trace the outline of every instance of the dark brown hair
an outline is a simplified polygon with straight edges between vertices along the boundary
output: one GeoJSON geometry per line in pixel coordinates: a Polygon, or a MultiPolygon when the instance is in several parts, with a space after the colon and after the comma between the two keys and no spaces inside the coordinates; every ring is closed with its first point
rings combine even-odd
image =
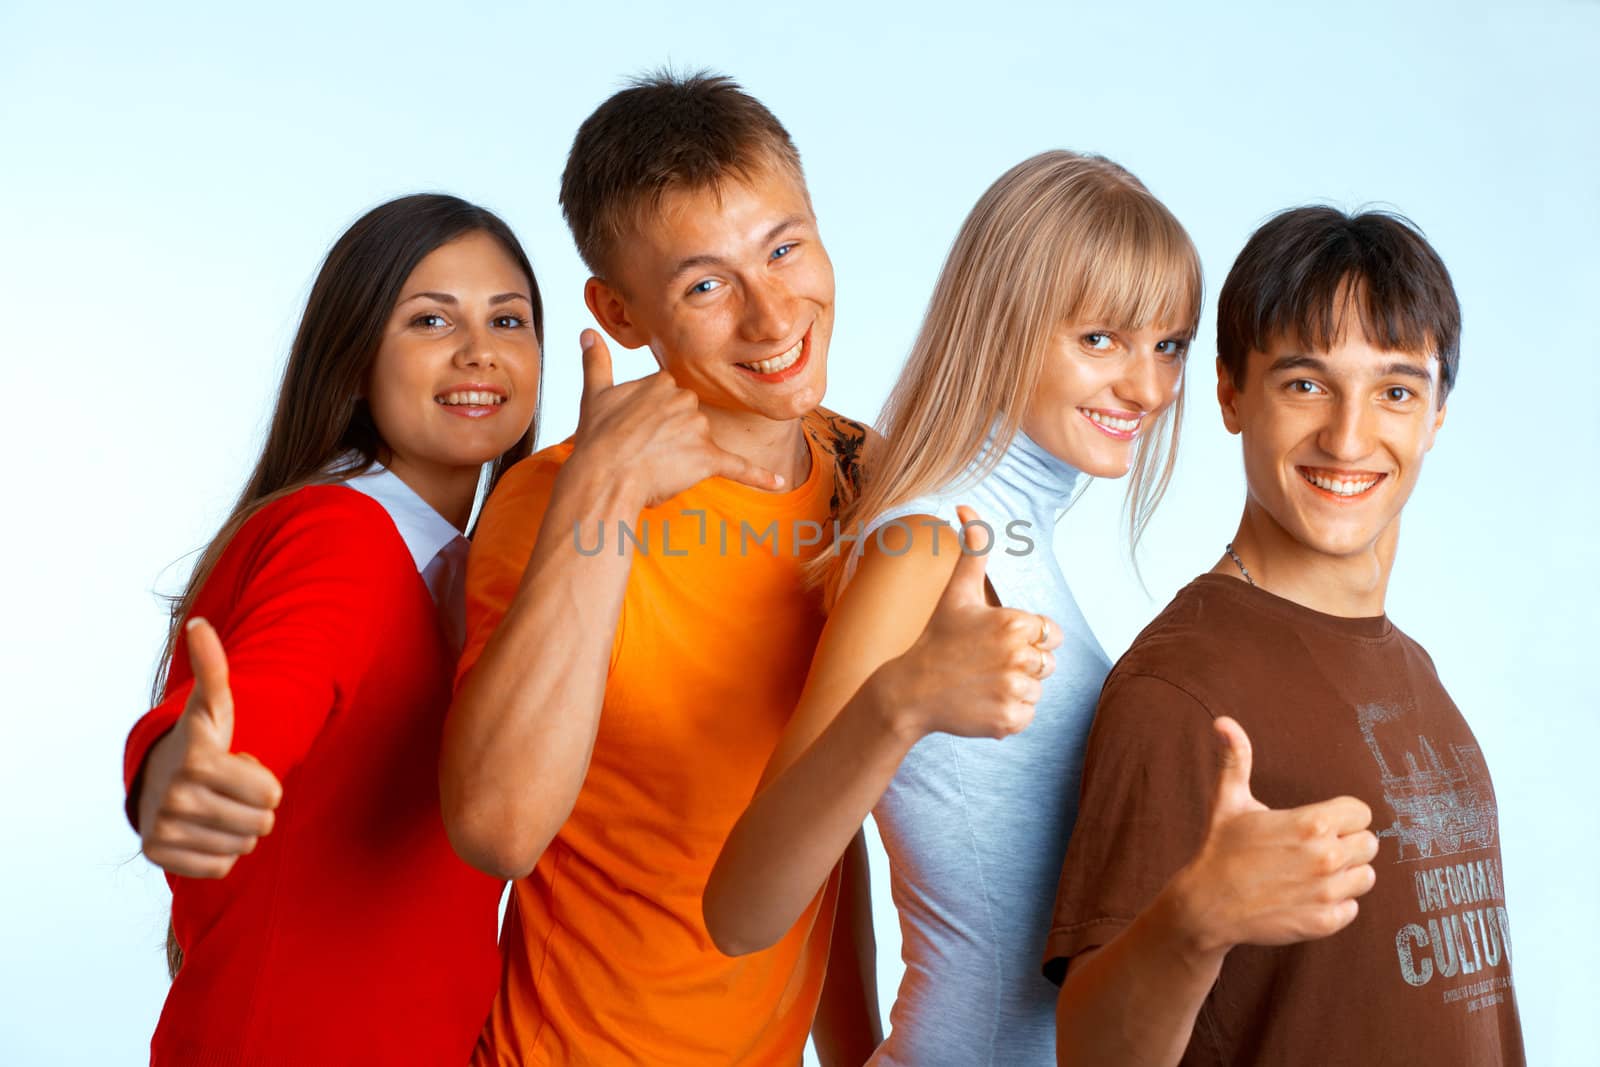
{"type": "Polygon", "coordinates": [[[786,129],[766,107],[727,77],[703,71],[681,76],[665,70],[638,77],[604,102],[579,126],[562,176],[559,200],[581,257],[594,275],[605,278],[606,265],[618,239],[632,227],[641,212],[654,210],[669,190],[717,188],[730,178],[748,180],[765,165],[781,165],[804,182],[799,155],[786,129]]]}
{"type": "Polygon", "coordinates": [[[1459,355],[1460,307],[1447,269],[1419,229],[1403,216],[1377,210],[1350,215],[1326,205],[1291,208],[1271,218],[1252,235],[1232,267],[1220,291],[1217,318],[1217,353],[1236,387],[1243,388],[1248,354],[1284,341],[1325,352],[1342,339],[1352,308],[1368,342],[1388,350],[1437,355],[1440,362],[1440,405],[1456,381],[1459,355]]]}
{"type": "MultiPolygon", "coordinates": [[[[160,701],[180,628],[196,596],[234,534],[262,506],[309,484],[342,479],[367,470],[378,460],[383,444],[363,394],[390,315],[412,270],[432,251],[471,232],[484,232],[496,239],[528,279],[534,334],[543,345],[542,302],[532,266],[512,230],[495,214],[455,197],[441,194],[417,194],[389,201],[362,215],[332,246],[314,282],[290,352],[263,451],[250,478],[223,525],[202,555],[181,595],[173,599],[169,629],[152,694],[153,701],[160,701]],[[336,468],[348,454],[359,458],[336,468]]],[[[490,466],[490,487],[512,464],[531,453],[537,426],[537,415],[526,433],[490,466]]]]}
{"type": "MultiPolygon", "coordinates": [[[[290,352],[263,451],[250,478],[223,525],[203,553],[181,595],[172,598],[169,628],[153,687],[152,702],[160,702],[184,618],[233,536],[262,507],[310,484],[343,479],[371,468],[384,446],[363,394],[390,316],[412,271],[431,251],[468,234],[480,232],[493,236],[527,277],[535,336],[543,346],[542,300],[530,261],[511,229],[494,213],[455,197],[441,194],[417,194],[385,202],[362,216],[332,246],[314,282],[290,352]]],[[[538,422],[536,414],[526,433],[489,466],[489,488],[511,465],[531,453],[538,422]]],[[[166,947],[170,974],[175,976],[182,963],[182,951],[169,924],[166,947]]]]}

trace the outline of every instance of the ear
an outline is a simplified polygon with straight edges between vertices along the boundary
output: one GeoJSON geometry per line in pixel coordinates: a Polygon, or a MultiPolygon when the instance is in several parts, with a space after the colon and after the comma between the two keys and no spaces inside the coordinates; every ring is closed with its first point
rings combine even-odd
{"type": "Polygon", "coordinates": [[[609,336],[624,348],[635,349],[646,343],[648,339],[633,321],[623,294],[612,285],[597,277],[590,277],[586,282],[584,292],[585,303],[596,320],[609,336]]]}
{"type": "Polygon", "coordinates": [[[1237,435],[1242,431],[1237,409],[1237,399],[1239,391],[1234,384],[1231,375],[1219,355],[1216,361],[1217,381],[1217,396],[1224,424],[1229,433],[1237,435]]]}
{"type": "Polygon", "coordinates": [[[1440,405],[1434,416],[1424,451],[1431,451],[1438,432],[1444,423],[1446,418],[1448,402],[1440,405]]]}

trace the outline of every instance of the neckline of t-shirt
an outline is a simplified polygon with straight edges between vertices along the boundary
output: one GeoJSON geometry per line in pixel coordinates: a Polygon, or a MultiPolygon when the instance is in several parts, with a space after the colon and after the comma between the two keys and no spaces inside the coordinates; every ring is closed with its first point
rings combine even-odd
{"type": "Polygon", "coordinates": [[[1230,576],[1216,573],[1198,575],[1191,584],[1217,590],[1257,609],[1298,624],[1314,627],[1347,639],[1377,643],[1390,640],[1396,631],[1387,615],[1360,617],[1337,616],[1321,612],[1230,576]]]}
{"type": "Polygon", "coordinates": [[[765,491],[722,477],[710,477],[685,492],[690,495],[705,494],[720,498],[730,509],[745,513],[783,515],[804,509],[821,487],[827,487],[824,480],[825,468],[832,468],[831,459],[806,430],[803,417],[799,428],[811,458],[810,469],[806,478],[794,488],[776,492],[765,491]]]}

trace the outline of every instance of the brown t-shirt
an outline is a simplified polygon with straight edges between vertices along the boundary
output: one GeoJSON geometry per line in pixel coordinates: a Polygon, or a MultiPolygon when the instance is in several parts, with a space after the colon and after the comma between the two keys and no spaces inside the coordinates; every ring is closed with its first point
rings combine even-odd
{"type": "Polygon", "coordinates": [[[1146,906],[1202,843],[1219,770],[1212,718],[1226,714],[1238,720],[1253,743],[1253,795],[1276,810],[1352,794],[1370,805],[1380,842],[1376,883],[1351,926],[1330,937],[1286,947],[1239,946],[1230,951],[1198,1017],[1183,1065],[1440,1063],[1460,1067],[1525,1063],[1514,991],[1495,798],[1486,764],[1470,729],[1440,683],[1427,652],[1383,618],[1348,619],[1324,615],[1222,575],[1203,575],[1186,587],[1137,639],[1107,679],[1089,741],[1078,816],[1064,866],[1045,957],[1045,973],[1058,983],[1074,953],[1107,943],[1146,906]]]}

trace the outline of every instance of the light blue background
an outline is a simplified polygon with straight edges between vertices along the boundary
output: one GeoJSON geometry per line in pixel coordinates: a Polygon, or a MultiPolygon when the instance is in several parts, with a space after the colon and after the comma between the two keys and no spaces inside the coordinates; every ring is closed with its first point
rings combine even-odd
{"type": "MultiPolygon", "coordinates": [[[[1407,518],[1389,609],[1427,647],[1477,732],[1497,778],[1520,1002],[1534,1064],[1589,1063],[1600,1044],[1596,758],[1600,750],[1597,682],[1595,315],[1600,237],[1600,5],[1590,0],[1510,5],[969,4],[890,11],[873,4],[577,6],[282,3],[220,14],[217,6],[72,5],[6,1],[0,7],[0,327],[9,402],[0,429],[8,504],[0,535],[6,597],[0,781],[0,1063],[140,1063],[166,986],[160,950],[168,894],[121,818],[122,738],[143,707],[163,620],[151,589],[176,589],[188,562],[167,566],[211,536],[248,470],[307,286],[328,243],[365,207],[408,190],[445,189],[497,208],[525,239],[547,297],[549,347],[543,442],[562,438],[576,421],[582,271],[555,204],[559,173],[576,124],[629,73],[667,61],[731,72],[785,120],[803,152],[840,292],[829,405],[871,419],[898,370],[949,242],[976,195],[1011,163],[1048,146],[1102,151],[1136,171],[1192,230],[1213,293],[1248,232],[1270,211],[1302,201],[1391,204],[1423,225],[1453,272],[1466,313],[1460,387],[1407,518]]],[[[1192,405],[1177,482],[1145,542],[1142,591],[1119,540],[1119,487],[1095,486],[1063,524],[1057,543],[1086,614],[1113,656],[1232,533],[1243,494],[1239,460],[1211,402],[1212,300],[1190,368],[1192,405]]],[[[898,932],[886,892],[878,903],[881,989],[887,1003],[898,979],[898,932]]],[[[652,369],[637,352],[617,360],[629,377],[652,369]]]]}

